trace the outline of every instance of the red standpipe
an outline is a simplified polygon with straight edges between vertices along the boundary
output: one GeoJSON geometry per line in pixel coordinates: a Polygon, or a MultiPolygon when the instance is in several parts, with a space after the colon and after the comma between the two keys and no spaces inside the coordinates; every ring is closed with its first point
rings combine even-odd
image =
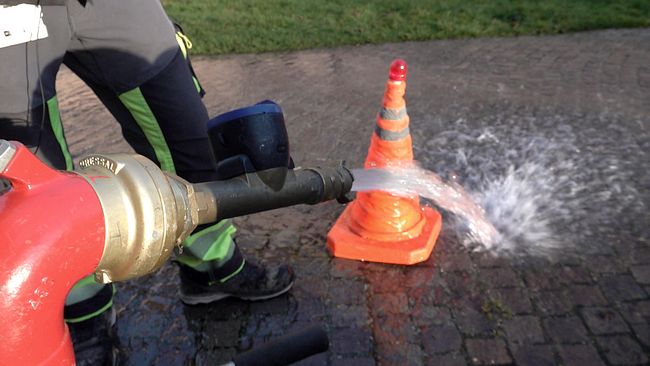
{"type": "Polygon", "coordinates": [[[103,254],[105,239],[104,215],[98,198],[88,182],[82,177],[74,173],[59,172],[48,167],[17,142],[10,142],[16,150],[12,158],[0,173],[0,177],[10,181],[13,188],[7,193],[0,195],[0,244],[2,248],[0,258],[0,365],[75,365],[74,354],[68,330],[63,318],[63,309],[66,296],[75,283],[95,270],[103,254]]]}

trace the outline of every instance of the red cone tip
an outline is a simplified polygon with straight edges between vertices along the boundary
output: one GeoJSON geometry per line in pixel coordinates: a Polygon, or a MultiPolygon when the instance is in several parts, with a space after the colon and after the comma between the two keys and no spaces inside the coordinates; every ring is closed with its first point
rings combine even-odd
{"type": "Polygon", "coordinates": [[[390,67],[389,79],[395,81],[403,81],[406,79],[407,69],[407,64],[404,60],[400,59],[395,59],[392,63],[390,67]]]}

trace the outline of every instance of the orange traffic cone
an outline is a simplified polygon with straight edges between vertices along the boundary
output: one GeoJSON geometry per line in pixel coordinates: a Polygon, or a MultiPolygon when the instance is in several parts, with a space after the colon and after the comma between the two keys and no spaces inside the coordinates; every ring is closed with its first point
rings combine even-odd
{"type": "MultiPolygon", "coordinates": [[[[418,195],[398,195],[383,191],[358,192],[356,198],[344,211],[328,234],[327,241],[328,247],[334,256],[338,257],[368,261],[399,264],[412,264],[424,261],[429,257],[441,229],[441,216],[437,211],[429,207],[421,208],[418,195]]],[[[407,68],[405,61],[399,59],[392,62],[383,100],[383,107],[377,117],[377,125],[371,139],[368,155],[364,166],[366,169],[404,166],[412,164],[413,158],[412,142],[409,130],[409,118],[406,112],[404,97],[406,84],[405,80],[407,68]]]]}

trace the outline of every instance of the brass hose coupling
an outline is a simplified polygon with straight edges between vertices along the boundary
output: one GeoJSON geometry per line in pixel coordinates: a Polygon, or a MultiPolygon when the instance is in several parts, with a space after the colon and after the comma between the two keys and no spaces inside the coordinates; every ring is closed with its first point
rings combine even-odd
{"type": "Polygon", "coordinates": [[[202,198],[206,194],[195,192],[191,184],[172,174],[163,173],[153,162],[142,156],[125,154],[91,155],[82,159],[76,172],[85,178],[95,191],[100,200],[105,217],[106,237],[104,252],[95,273],[95,280],[101,283],[126,280],[150,273],[158,269],[171,255],[175,246],[180,245],[204,218],[216,216],[216,206],[207,204],[213,200],[202,198]]]}

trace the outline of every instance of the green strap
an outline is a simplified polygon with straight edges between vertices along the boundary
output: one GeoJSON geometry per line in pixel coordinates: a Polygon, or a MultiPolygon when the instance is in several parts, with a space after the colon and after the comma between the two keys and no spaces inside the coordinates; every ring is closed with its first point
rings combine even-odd
{"type": "MultiPolygon", "coordinates": [[[[188,55],[188,49],[191,48],[191,42],[188,37],[179,31],[176,31],[176,39],[183,56],[187,61],[188,55]]],[[[201,87],[199,82],[197,78],[192,74],[192,79],[194,83],[196,89],[198,93],[201,93],[201,87]]]]}
{"type": "Polygon", "coordinates": [[[53,132],[56,139],[60,147],[65,160],[66,170],[73,170],[73,161],[65,138],[63,126],[61,121],[59,109],[58,104],[58,100],[56,96],[54,96],[47,101],[47,107],[50,121],[53,132]]]}
{"type": "Polygon", "coordinates": [[[119,98],[129,111],[142,130],[149,143],[153,146],[154,152],[162,170],[168,172],[175,173],[175,168],[170,150],[158,123],[153,113],[145,99],[140,88],[136,88],[119,95],[119,98]]]}
{"type": "MultiPolygon", "coordinates": [[[[242,271],[245,265],[246,261],[245,259],[244,259],[239,267],[231,274],[219,280],[220,283],[223,283],[227,281],[242,271]]],[[[215,284],[215,282],[212,282],[208,284],[211,285],[215,284]]]]}
{"type": "Polygon", "coordinates": [[[113,303],[113,299],[111,299],[108,303],[96,311],[86,315],[77,318],[65,319],[64,319],[66,323],[77,323],[93,318],[102,314],[112,307],[113,303]]]}

